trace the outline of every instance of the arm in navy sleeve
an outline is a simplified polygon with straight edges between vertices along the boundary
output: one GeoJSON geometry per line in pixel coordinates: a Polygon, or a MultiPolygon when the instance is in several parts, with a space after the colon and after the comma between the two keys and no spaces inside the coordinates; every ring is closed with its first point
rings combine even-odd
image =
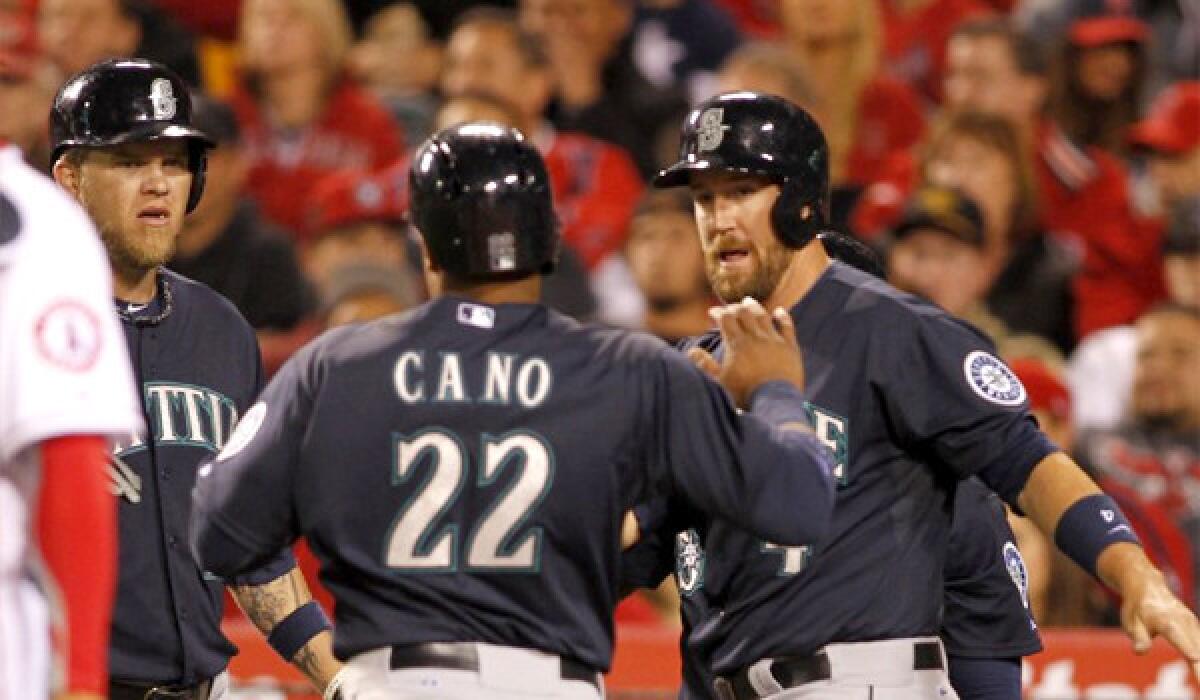
{"type": "Polygon", "coordinates": [[[221,453],[200,470],[193,494],[191,542],[196,561],[205,569],[223,577],[232,579],[267,564],[294,540],[297,534],[292,497],[292,484],[311,405],[309,373],[312,346],[292,359],[269,384],[257,403],[246,414],[221,453]]]}
{"type": "Polygon", "coordinates": [[[785,382],[768,382],[753,393],[750,412],[738,413],[723,389],[679,354],[663,350],[659,392],[655,405],[657,433],[650,463],[694,509],[728,520],[764,539],[786,545],[810,544],[821,540],[828,530],[834,501],[833,457],[808,428],[801,392],[785,382]]]}
{"type": "Polygon", "coordinates": [[[976,474],[1008,503],[1019,510],[1017,497],[1036,464],[1059,449],[1042,434],[1028,412],[1024,389],[1011,371],[997,358],[992,344],[979,332],[940,311],[913,315],[904,326],[891,333],[881,333],[868,368],[869,380],[882,397],[890,424],[894,426],[903,446],[920,459],[960,477],[976,474]]]}

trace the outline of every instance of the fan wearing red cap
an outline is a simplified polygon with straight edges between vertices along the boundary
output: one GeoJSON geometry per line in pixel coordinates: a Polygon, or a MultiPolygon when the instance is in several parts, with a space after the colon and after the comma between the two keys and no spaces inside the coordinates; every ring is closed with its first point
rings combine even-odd
{"type": "Polygon", "coordinates": [[[1050,100],[1051,114],[1069,139],[1081,146],[1097,146],[1119,155],[1126,152],[1125,130],[1137,119],[1147,72],[1149,28],[1134,12],[1131,2],[1114,0],[1084,0],[1067,29],[1067,35],[1056,57],[1050,100]]]}
{"type": "Polygon", "coordinates": [[[1163,91],[1153,103],[1146,118],[1130,127],[1128,137],[1131,144],[1146,151],[1149,158],[1149,171],[1166,208],[1182,200],[1200,195],[1200,81],[1184,81],[1176,84],[1163,91]]]}

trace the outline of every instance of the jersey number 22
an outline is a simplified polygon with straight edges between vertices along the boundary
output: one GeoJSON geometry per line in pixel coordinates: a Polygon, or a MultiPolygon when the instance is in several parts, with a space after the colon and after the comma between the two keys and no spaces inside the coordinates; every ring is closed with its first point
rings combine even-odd
{"type": "MultiPolygon", "coordinates": [[[[548,446],[533,433],[519,431],[496,437],[483,435],[481,453],[483,458],[476,485],[479,489],[494,483],[504,471],[514,469],[517,473],[507,490],[500,495],[466,537],[465,569],[476,571],[535,572],[539,569],[543,533],[540,527],[519,531],[549,490],[553,475],[553,458],[548,446]]],[[[467,453],[458,437],[449,431],[433,428],[408,437],[395,439],[393,485],[408,483],[427,454],[432,460],[432,468],[425,471],[427,476],[398,514],[388,535],[384,557],[387,567],[414,572],[452,572],[460,569],[459,523],[449,523],[435,533],[435,524],[464,490],[467,473],[467,453]]]]}

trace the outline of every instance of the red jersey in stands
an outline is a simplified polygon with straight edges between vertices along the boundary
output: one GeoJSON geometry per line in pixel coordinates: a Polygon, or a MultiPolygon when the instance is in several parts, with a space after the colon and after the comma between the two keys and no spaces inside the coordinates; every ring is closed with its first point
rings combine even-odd
{"type": "Polygon", "coordinates": [[[877,180],[884,163],[896,153],[906,151],[919,143],[924,135],[925,123],[919,99],[914,91],[902,82],[886,76],[879,76],[866,85],[859,99],[858,122],[855,129],[854,145],[848,156],[846,179],[849,184],[865,186],[877,180]]]}
{"type": "Polygon", "coordinates": [[[1136,217],[1130,202],[1126,169],[1115,157],[1096,147],[1081,148],[1069,141],[1057,126],[1046,124],[1039,129],[1035,165],[1042,222],[1046,230],[1075,247],[1082,257],[1074,285],[1076,316],[1075,330],[1078,338],[1106,327],[1131,323],[1146,309],[1166,296],[1161,267],[1162,227],[1136,217]]]}
{"type": "Polygon", "coordinates": [[[245,87],[240,88],[232,99],[243,133],[244,143],[253,166],[248,185],[248,193],[255,198],[268,218],[287,228],[300,239],[304,236],[304,203],[312,185],[324,175],[343,169],[371,170],[388,165],[403,155],[403,136],[400,127],[376,99],[349,81],[342,80],[333,90],[323,113],[308,127],[301,129],[279,129],[272,126],[268,117],[245,87]]]}
{"type": "Polygon", "coordinates": [[[881,16],[884,31],[884,65],[889,74],[903,81],[922,93],[927,99],[937,102],[941,101],[946,44],[953,30],[965,20],[994,12],[993,8],[981,0],[933,0],[922,8],[910,13],[900,12],[897,0],[880,0],[881,16]]]}
{"type": "Polygon", "coordinates": [[[629,156],[619,147],[578,132],[552,131],[548,127],[538,134],[538,145],[544,156],[551,180],[557,211],[561,220],[564,242],[578,254],[589,270],[610,254],[621,250],[625,241],[629,222],[642,193],[643,185],[639,173],[629,156]]]}

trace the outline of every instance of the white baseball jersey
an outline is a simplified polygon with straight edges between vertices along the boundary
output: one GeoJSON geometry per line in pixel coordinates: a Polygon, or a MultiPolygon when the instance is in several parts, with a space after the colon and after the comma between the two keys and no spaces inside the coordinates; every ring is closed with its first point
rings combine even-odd
{"type": "Polygon", "coordinates": [[[142,428],[141,414],[123,337],[112,307],[111,275],[99,237],[83,210],[51,181],[26,165],[15,146],[0,146],[0,700],[44,700],[49,675],[48,618],[44,597],[32,574],[34,558],[29,540],[30,524],[39,476],[37,446],[46,439],[66,435],[127,435],[142,428]]]}

